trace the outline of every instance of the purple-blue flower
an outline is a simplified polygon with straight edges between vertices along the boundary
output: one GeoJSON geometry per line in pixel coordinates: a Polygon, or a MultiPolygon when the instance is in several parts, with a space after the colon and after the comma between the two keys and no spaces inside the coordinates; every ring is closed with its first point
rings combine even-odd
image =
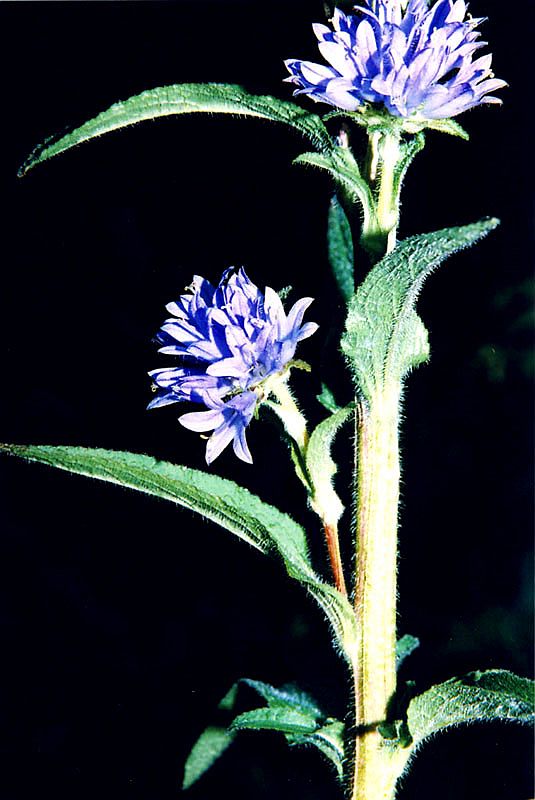
{"type": "Polygon", "coordinates": [[[382,104],[391,115],[420,122],[451,117],[482,103],[501,103],[499,99],[489,94],[507,84],[493,77],[490,54],[473,59],[474,54],[488,43],[480,41],[477,27],[483,18],[466,18],[467,6],[464,0],[438,0],[430,8],[426,0],[365,0],[365,7],[355,6],[356,15],[347,15],[335,8],[332,21],[333,29],[321,24],[313,25],[314,31],[319,41],[319,49],[329,66],[293,59],[284,62],[292,76],[285,79],[300,86],[294,94],[305,94],[316,100],[349,111],[364,110],[368,104],[382,104]]]}
{"type": "Polygon", "coordinates": [[[183,414],[179,420],[184,427],[200,432],[214,431],[207,442],[206,459],[210,464],[231,441],[235,454],[244,461],[251,463],[252,459],[246,440],[245,432],[259,404],[268,397],[274,380],[286,380],[288,367],[294,356],[298,342],[314,333],[318,326],[310,322],[302,324],[304,314],[313,298],[304,298],[296,302],[286,315],[279,295],[267,286],[263,294],[249,279],[243,269],[236,271],[231,268],[224,273],[217,288],[201,276],[194,276],[189,292],[165,307],[172,316],[166,320],[156,337],[161,353],[181,357],[181,366],[153,370],[149,373],[158,392],[149,409],[182,401],[190,401],[204,405],[207,410],[183,414]]]}

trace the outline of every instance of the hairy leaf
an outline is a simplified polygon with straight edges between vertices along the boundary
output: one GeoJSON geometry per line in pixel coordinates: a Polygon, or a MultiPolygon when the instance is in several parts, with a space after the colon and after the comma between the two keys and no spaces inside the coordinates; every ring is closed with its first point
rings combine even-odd
{"type": "Polygon", "coordinates": [[[498,225],[498,219],[488,219],[467,226],[445,229],[432,233],[415,236],[399,243],[394,250],[373,267],[351,301],[341,346],[353,370],[358,390],[365,399],[370,401],[375,392],[390,382],[399,383],[410,369],[428,358],[427,331],[413,308],[425,278],[448,256],[475,243],[498,225]]]}
{"type": "Polygon", "coordinates": [[[236,733],[221,727],[208,727],[201,735],[194,745],[186,761],[184,768],[183,789],[188,789],[201,777],[226,750],[235,738],[236,733]]]}
{"type": "Polygon", "coordinates": [[[522,722],[529,722],[535,720],[535,685],[533,681],[517,676],[505,670],[490,670],[485,672],[475,671],[461,678],[453,678],[432,688],[412,699],[408,707],[407,720],[410,733],[415,745],[441,730],[461,724],[499,720],[522,722]]]}
{"type": "Polygon", "coordinates": [[[113,105],[108,109],[67,134],[47,140],[33,151],[19,171],[19,175],[23,175],[36,165],[83,142],[142,121],[173,115],[197,113],[218,113],[260,118],[288,125],[306,137],[319,151],[328,152],[332,149],[331,137],[320,118],[293,103],[268,96],[252,95],[238,85],[208,83],[204,84],[180,84],[152,89],[113,105]]]}
{"type": "Polygon", "coordinates": [[[313,745],[328,757],[335,767],[340,778],[342,777],[344,724],[332,718],[326,717],[309,695],[292,686],[277,688],[266,683],[249,679],[241,679],[235,684],[219,704],[219,709],[229,713],[234,711],[239,687],[245,685],[257,692],[267,702],[267,707],[259,708],[241,713],[231,721],[229,728],[211,726],[204,731],[195,744],[186,762],[184,780],[184,788],[191,786],[214,762],[226,749],[240,730],[267,730],[282,732],[290,745],[313,745]]]}
{"type": "Polygon", "coordinates": [[[196,512],[222,526],[266,554],[278,555],[282,560],[289,575],[307,587],[325,613],[331,624],[339,647],[346,655],[355,638],[355,618],[350,603],[333,587],[324,583],[314,571],[310,562],[304,530],[290,517],[229,480],[197,470],[156,460],[148,456],[124,452],[64,446],[30,445],[6,445],[0,445],[0,451],[50,465],[61,469],[130,488],[168,500],[196,512]]]}
{"type": "Polygon", "coordinates": [[[349,302],[354,292],[354,252],[351,229],[346,215],[337,197],[333,196],[330,203],[328,218],[328,229],[327,236],[329,261],[340,292],[345,301],[349,302]]]}
{"type": "Polygon", "coordinates": [[[311,717],[296,710],[282,707],[266,707],[245,712],[236,717],[231,726],[231,731],[248,729],[279,731],[288,734],[301,734],[312,733],[316,730],[317,726],[311,717]]]}
{"type": "Polygon", "coordinates": [[[320,394],[316,395],[316,398],[321,405],[328,411],[331,413],[334,413],[342,408],[339,406],[332,391],[326,384],[323,383],[321,384],[322,388],[320,394]]]}
{"type": "Polygon", "coordinates": [[[304,153],[294,159],[294,163],[316,167],[327,171],[333,177],[340,192],[354,202],[358,200],[361,204],[363,210],[365,227],[374,225],[375,203],[369,186],[360,173],[358,165],[349,148],[337,146],[328,153],[304,153]]]}
{"type": "Polygon", "coordinates": [[[337,523],[343,513],[344,507],[333,487],[332,480],[337,471],[337,466],[332,458],[330,453],[333,440],[338,430],[349,417],[353,409],[352,405],[337,411],[321,422],[312,432],[306,452],[306,461],[307,471],[311,480],[313,491],[310,502],[314,510],[329,523],[337,523]]]}

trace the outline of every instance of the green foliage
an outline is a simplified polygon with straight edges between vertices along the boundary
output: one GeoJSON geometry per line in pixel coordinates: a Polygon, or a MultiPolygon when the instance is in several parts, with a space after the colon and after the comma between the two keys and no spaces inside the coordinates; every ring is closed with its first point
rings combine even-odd
{"type": "Polygon", "coordinates": [[[428,358],[429,352],[426,329],[413,308],[425,278],[448,256],[475,243],[498,225],[498,219],[488,219],[473,224],[411,237],[399,243],[393,251],[375,265],[357,291],[349,306],[346,328],[341,345],[354,374],[357,389],[363,398],[369,402],[375,393],[389,383],[399,384],[409,370],[428,358]]]}
{"type": "Polygon", "coordinates": [[[375,202],[369,185],[361,175],[358,165],[350,149],[346,147],[337,146],[329,152],[319,153],[310,152],[304,153],[294,159],[294,163],[316,167],[326,171],[334,178],[339,195],[348,199],[351,203],[360,202],[363,213],[363,232],[376,227],[375,212],[375,202]]]}
{"type": "Polygon", "coordinates": [[[336,401],[335,397],[332,391],[326,384],[322,383],[321,386],[322,388],[320,394],[316,395],[316,398],[321,405],[328,411],[331,413],[335,413],[337,411],[341,409],[341,408],[336,401]]]}
{"type": "Polygon", "coordinates": [[[364,107],[360,110],[354,111],[338,110],[326,113],[323,118],[324,120],[345,118],[365,128],[370,132],[379,131],[389,133],[395,133],[418,134],[426,130],[434,130],[468,140],[469,136],[459,123],[452,119],[422,120],[418,121],[413,118],[397,118],[390,115],[388,111],[364,107]]]}
{"type": "Polygon", "coordinates": [[[330,204],[328,218],[328,231],[327,236],[329,261],[340,292],[345,301],[349,302],[354,292],[354,252],[351,229],[346,215],[337,197],[333,196],[330,204]]]}
{"type": "Polygon", "coordinates": [[[232,742],[239,731],[248,730],[265,730],[283,733],[289,745],[313,745],[328,757],[335,767],[340,779],[342,775],[343,753],[343,723],[326,716],[309,696],[294,687],[277,688],[265,683],[248,679],[242,679],[235,684],[219,705],[219,709],[230,713],[234,712],[239,688],[244,685],[250,687],[260,695],[268,705],[240,713],[230,721],[228,728],[211,726],[204,731],[194,745],[185,765],[183,788],[188,788],[207,770],[232,742]]]}
{"type": "Polygon", "coordinates": [[[355,640],[355,618],[349,602],[333,587],[324,583],[314,571],[310,562],[304,530],[290,517],[229,480],[191,468],[159,461],[148,456],[133,453],[65,446],[13,445],[0,445],[0,451],[100,480],[113,483],[168,500],[198,513],[228,530],[266,554],[276,555],[282,560],[289,575],[307,588],[323,610],[331,624],[338,645],[346,655],[355,640]]]}
{"type": "Polygon", "coordinates": [[[419,639],[409,634],[406,634],[397,641],[396,646],[396,668],[399,669],[399,668],[408,656],[409,656],[419,647],[420,643],[419,639]]]}
{"type": "Polygon", "coordinates": [[[504,670],[490,670],[485,672],[475,671],[461,678],[453,678],[441,684],[434,686],[424,693],[413,698],[408,706],[407,719],[409,730],[415,746],[437,732],[459,724],[500,720],[520,722],[532,722],[535,718],[535,686],[534,682],[504,670]]]}
{"type": "Polygon", "coordinates": [[[319,117],[306,111],[293,103],[268,96],[252,95],[238,85],[209,83],[205,84],[180,84],[152,89],[113,105],[108,109],[67,134],[49,139],[40,145],[32,152],[19,171],[19,175],[23,175],[36,165],[61,153],[83,142],[142,121],[175,115],[197,113],[218,113],[259,118],[288,125],[304,136],[320,151],[329,152],[333,147],[330,135],[319,117]]]}
{"type": "Polygon", "coordinates": [[[334,412],[317,426],[312,433],[306,451],[306,465],[312,488],[310,501],[313,508],[327,523],[336,523],[343,514],[344,507],[333,487],[332,481],[337,471],[337,466],[330,454],[332,443],[337,432],[351,414],[354,406],[349,406],[334,412]]]}
{"type": "Polygon", "coordinates": [[[182,788],[187,789],[191,787],[213,764],[224,752],[229,746],[235,738],[235,733],[229,731],[225,728],[212,726],[208,728],[204,731],[196,742],[189,755],[185,764],[182,788]]]}

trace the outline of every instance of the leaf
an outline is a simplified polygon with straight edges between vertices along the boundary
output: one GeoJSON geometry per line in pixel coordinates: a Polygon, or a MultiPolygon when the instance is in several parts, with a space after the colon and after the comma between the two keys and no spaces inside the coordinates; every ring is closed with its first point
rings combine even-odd
{"type": "Polygon", "coordinates": [[[331,413],[335,413],[337,411],[341,409],[341,408],[336,401],[333,393],[330,389],[326,384],[322,383],[321,386],[322,388],[320,394],[316,395],[316,398],[321,405],[328,411],[331,413]]]}
{"type": "Polygon", "coordinates": [[[398,199],[396,203],[399,207],[401,190],[404,179],[408,169],[417,154],[422,151],[425,145],[425,137],[423,133],[418,133],[407,141],[400,143],[400,159],[396,165],[394,172],[393,189],[393,194],[398,199]]]}
{"type": "Polygon", "coordinates": [[[333,196],[330,203],[328,218],[328,231],[327,236],[329,261],[339,289],[345,301],[349,302],[354,292],[354,251],[351,230],[347,217],[337,197],[333,196]]]}
{"type": "Polygon", "coordinates": [[[152,89],[113,105],[108,109],[67,134],[49,139],[40,145],[32,152],[19,171],[19,176],[24,175],[37,164],[53,157],[83,142],[142,121],[180,114],[203,113],[219,113],[260,118],[288,125],[306,137],[320,151],[329,152],[333,147],[330,135],[319,117],[310,113],[291,102],[280,100],[270,96],[254,95],[237,85],[208,83],[204,84],[179,84],[152,89]]]}
{"type": "Polygon", "coordinates": [[[357,199],[361,204],[364,216],[364,228],[374,227],[375,215],[375,203],[369,186],[360,173],[358,165],[349,148],[337,146],[327,153],[303,153],[295,159],[293,163],[318,167],[330,173],[334,179],[340,192],[354,203],[357,199]]]}
{"type": "Polygon", "coordinates": [[[208,727],[201,735],[194,745],[186,761],[184,769],[184,775],[182,787],[185,790],[191,787],[213,764],[225,751],[233,741],[236,734],[220,727],[208,727]]]}
{"type": "Polygon", "coordinates": [[[308,695],[292,686],[277,688],[266,683],[249,679],[241,679],[235,684],[219,704],[219,708],[229,712],[234,712],[239,686],[246,685],[258,693],[268,703],[267,707],[259,708],[241,713],[231,723],[229,729],[211,726],[204,731],[195,744],[186,762],[183,787],[188,788],[201,776],[230,745],[240,730],[269,730],[283,733],[289,745],[313,745],[327,756],[336,767],[338,775],[342,777],[343,749],[343,723],[326,716],[308,695]]]}
{"type": "Polygon", "coordinates": [[[286,686],[282,688],[277,688],[269,684],[259,681],[251,679],[241,679],[240,683],[248,686],[253,689],[268,703],[270,707],[283,707],[292,708],[315,718],[324,718],[324,715],[316,703],[309,695],[293,686],[286,686]]]}
{"type": "Polygon", "coordinates": [[[425,278],[448,256],[474,243],[500,224],[495,218],[472,224],[411,237],[399,243],[393,251],[375,265],[357,291],[349,306],[345,332],[342,338],[341,346],[353,370],[358,390],[367,402],[389,382],[399,383],[410,369],[428,358],[427,331],[413,308],[425,278]]]}
{"type": "Polygon", "coordinates": [[[288,734],[310,734],[316,730],[317,726],[311,717],[296,710],[280,707],[272,708],[268,707],[245,712],[236,717],[231,726],[231,731],[242,730],[246,729],[279,731],[288,734]]]}
{"type": "Polygon", "coordinates": [[[148,456],[125,452],[64,446],[30,445],[5,445],[0,445],[0,451],[90,477],[134,489],[150,495],[165,499],[192,510],[217,523],[266,554],[278,555],[282,560],[288,574],[308,588],[330,621],[339,647],[347,655],[355,640],[355,617],[349,602],[333,587],[324,583],[314,571],[310,562],[304,530],[290,517],[229,480],[197,470],[160,461],[148,456]]]}
{"type": "Polygon", "coordinates": [[[396,669],[398,669],[408,656],[409,656],[419,647],[420,643],[419,639],[409,634],[406,634],[397,641],[396,646],[396,669]]]}
{"type": "Polygon", "coordinates": [[[316,427],[310,437],[306,452],[306,468],[312,484],[312,493],[310,501],[313,509],[329,524],[337,523],[344,511],[344,507],[333,487],[332,481],[337,471],[337,466],[331,456],[330,452],[333,440],[338,430],[349,417],[354,407],[350,405],[333,413],[316,427]]]}
{"type": "Polygon", "coordinates": [[[485,672],[475,671],[461,678],[453,678],[432,688],[412,699],[408,707],[407,720],[410,733],[415,745],[441,730],[461,724],[499,720],[522,722],[532,722],[535,718],[535,685],[533,681],[517,676],[505,670],[490,670],[485,672]]]}
{"type": "Polygon", "coordinates": [[[160,461],[148,456],[126,452],[64,446],[0,445],[0,449],[5,452],[72,472],[130,488],[168,500],[194,511],[226,528],[264,553],[277,549],[283,557],[309,563],[308,550],[303,529],[289,517],[231,481],[205,472],[160,461]]]}

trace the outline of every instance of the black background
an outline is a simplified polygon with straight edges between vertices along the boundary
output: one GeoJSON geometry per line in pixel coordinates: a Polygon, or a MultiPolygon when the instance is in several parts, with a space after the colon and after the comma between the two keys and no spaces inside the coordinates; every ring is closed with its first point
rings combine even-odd
{"type": "MultiPolygon", "coordinates": [[[[322,375],[329,375],[342,399],[349,390],[322,352],[330,323],[343,312],[326,267],[325,218],[331,184],[321,174],[290,166],[304,144],[295,134],[267,123],[200,117],[160,120],[83,145],[18,180],[15,172],[33,146],[50,134],[89,118],[115,101],[157,85],[206,80],[241,83],[251,90],[289,98],[282,58],[317,58],[310,22],[322,20],[321,2],[197,2],[4,3],[0,5],[2,87],[1,234],[3,268],[1,438],[5,441],[79,444],[137,451],[203,469],[203,443],[176,423],[177,407],[146,413],[150,393],[146,370],[166,363],[150,340],[164,317],[163,305],[181,292],[195,271],[215,280],[228,265],[245,265],[254,281],[318,298],[307,316],[320,322],[322,331],[303,345],[300,356],[324,368],[294,381],[311,421],[322,418],[314,398],[322,375]]],[[[233,680],[246,675],[279,685],[293,680],[312,692],[331,713],[342,715],[348,687],[343,665],[333,653],[320,614],[309,599],[274,565],[215,527],[159,501],[7,459],[1,463],[0,615],[2,647],[0,693],[0,798],[176,798],[185,755],[233,680]]],[[[463,115],[472,142],[432,133],[405,181],[401,236],[498,215],[503,226],[477,247],[454,258],[431,279],[418,306],[431,334],[432,361],[409,377],[402,440],[404,464],[400,554],[400,632],[417,634],[423,645],[403,669],[420,687],[475,668],[505,667],[527,675],[531,668],[532,407],[530,302],[532,132],[525,111],[527,56],[519,43],[519,15],[499,1],[473,0],[473,13],[490,15],[483,32],[492,45],[496,74],[509,82],[502,109],[482,109],[463,115]]],[[[531,795],[530,733],[514,726],[493,725],[442,735],[419,755],[399,798],[527,800],[531,795]]],[[[248,734],[190,793],[191,798],[338,797],[330,769],[312,752],[291,753],[275,734],[248,734]]],[[[320,538],[274,428],[268,422],[250,427],[253,468],[224,453],[213,471],[233,478],[310,525],[316,560],[323,553],[320,538]]],[[[338,455],[349,462],[349,437],[341,436],[338,455]]],[[[348,469],[339,483],[346,499],[350,496],[348,469]]]]}

